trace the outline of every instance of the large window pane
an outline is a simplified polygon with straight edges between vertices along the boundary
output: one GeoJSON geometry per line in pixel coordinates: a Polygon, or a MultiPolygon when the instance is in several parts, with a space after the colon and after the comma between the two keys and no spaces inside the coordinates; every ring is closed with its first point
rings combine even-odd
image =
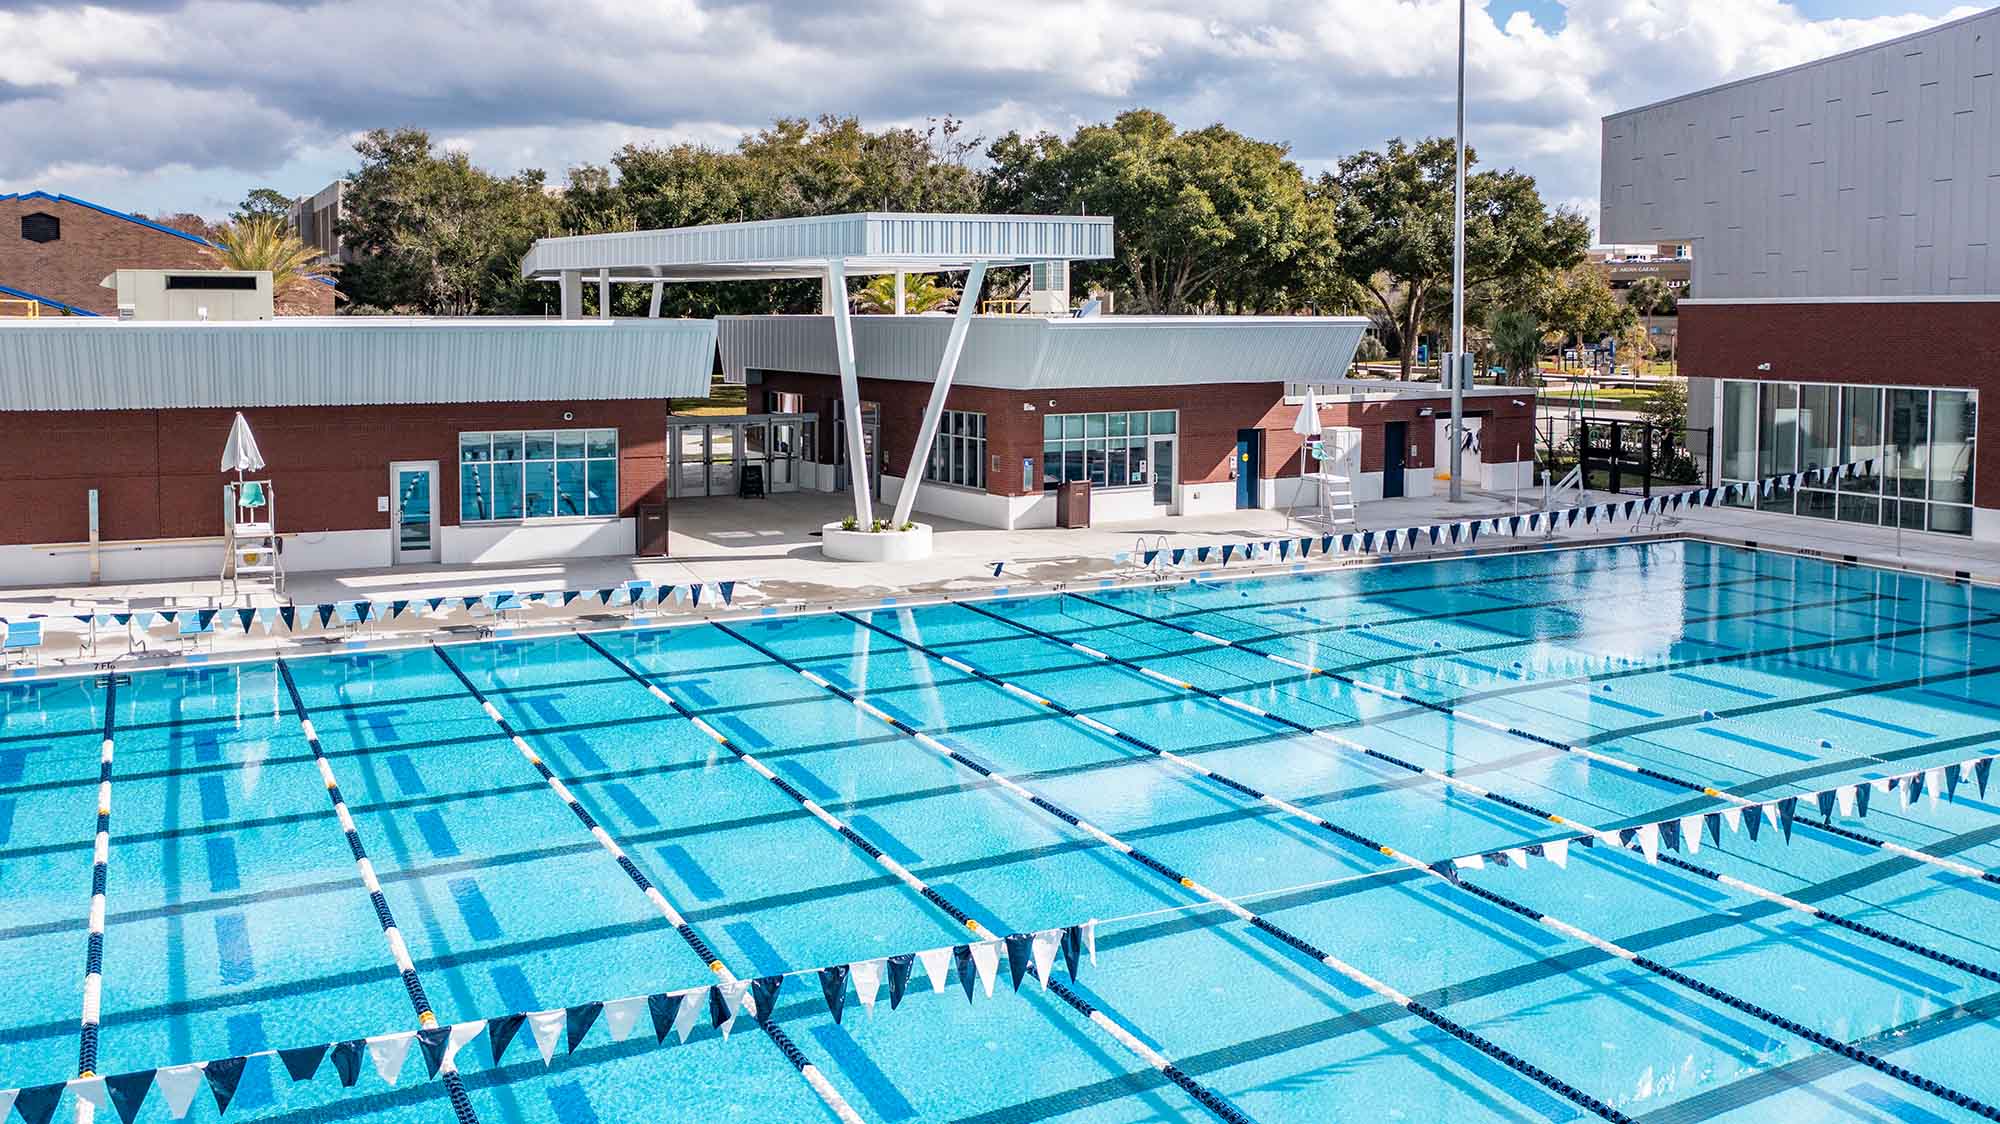
{"type": "Polygon", "coordinates": [[[588,430],[587,441],[587,455],[593,458],[615,457],[617,453],[617,431],[612,429],[588,430]]]}
{"type": "Polygon", "coordinates": [[[556,466],[551,461],[530,461],[525,467],[525,516],[532,518],[545,518],[556,514],[554,479],[556,466]]]}
{"type": "Polygon", "coordinates": [[[1054,489],[1062,480],[1061,470],[1062,446],[1060,442],[1044,442],[1042,457],[1043,483],[1045,489],[1054,489]]]}
{"type": "MultiPolygon", "coordinates": [[[[1888,436],[1890,444],[1887,490],[1906,499],[1923,499],[1926,494],[1927,462],[1929,458],[1929,390],[1896,389],[1890,392],[1888,410],[1888,436]]],[[[1903,525],[1907,528],[1923,526],[1920,517],[1914,524],[1906,517],[1903,525]]]]}
{"type": "Polygon", "coordinates": [[[491,519],[491,466],[484,464],[462,464],[460,478],[460,522],[484,521],[491,519]]]}
{"type": "MultiPolygon", "coordinates": [[[[522,468],[520,461],[502,463],[498,462],[493,466],[493,504],[492,519],[518,519],[523,517],[524,505],[522,468]]],[[[518,435],[514,436],[518,450],[518,435]]],[[[499,445],[496,435],[496,450],[499,445]]]]}
{"type": "Polygon", "coordinates": [[[1172,411],[1156,411],[1151,414],[1150,425],[1150,432],[1155,435],[1176,433],[1177,414],[1172,411]]]}
{"type": "Polygon", "coordinates": [[[555,433],[547,431],[525,433],[524,438],[526,460],[546,460],[554,459],[556,446],[555,433]]]}
{"type": "Polygon", "coordinates": [[[1837,407],[1839,392],[1837,387],[1822,385],[1806,385],[1801,387],[1797,417],[1799,448],[1799,470],[1803,472],[1815,468],[1831,466],[1835,461],[1838,440],[1837,407]]]}
{"type": "Polygon", "coordinates": [[[491,460],[490,436],[485,433],[467,433],[460,436],[460,459],[462,463],[482,463],[491,460]]]}
{"type": "MultiPolygon", "coordinates": [[[[1854,475],[1839,482],[1839,490],[1844,493],[1879,494],[1883,475],[1882,454],[1882,389],[1873,387],[1846,387],[1843,392],[1843,411],[1841,464],[1854,466],[1854,475]]],[[[1861,521],[1879,523],[1879,507],[1870,504],[1855,510],[1872,512],[1861,521]]],[[[1843,519],[1849,518],[1843,505],[1843,519]]]]}
{"type": "Polygon", "coordinates": [[[1953,505],[1931,504],[1929,508],[1929,530],[1934,532],[1967,535],[1971,533],[1971,508],[1953,505]]]}
{"type": "Polygon", "coordinates": [[[585,461],[563,461],[556,464],[556,483],[554,513],[561,516],[570,517],[586,515],[586,506],[584,494],[585,461]]]}
{"type": "Polygon", "coordinates": [[[1063,427],[1061,415],[1044,415],[1043,434],[1045,440],[1061,438],[1063,427]]]}
{"type": "Polygon", "coordinates": [[[1102,487],[1107,484],[1106,467],[1106,440],[1099,438],[1086,442],[1086,468],[1087,476],[1093,486],[1102,487]]]}
{"type": "Polygon", "coordinates": [[[518,460],[522,459],[523,436],[518,432],[497,432],[492,435],[493,460],[497,461],[518,460]]]}
{"type": "Polygon", "coordinates": [[[617,463],[615,459],[606,458],[587,461],[588,489],[587,514],[591,516],[612,516],[618,514],[617,486],[617,463]]]}
{"type": "MultiPolygon", "coordinates": [[[[1757,479],[1763,479],[1796,470],[1797,446],[1798,385],[1789,383],[1760,383],[1759,388],[1759,450],[1757,479]]],[[[1790,512],[1793,508],[1792,489],[1780,486],[1771,488],[1770,496],[1764,496],[1760,487],[1757,507],[1761,510],[1790,512]]]]}
{"type": "Polygon", "coordinates": [[[1743,381],[1731,381],[1724,383],[1722,439],[1722,475],[1724,479],[1741,481],[1756,479],[1756,412],[1757,384],[1743,381]]]}
{"type": "Polygon", "coordinates": [[[1085,436],[1093,438],[1103,437],[1106,433],[1107,417],[1103,414],[1090,414],[1085,416],[1085,436]]]}
{"type": "MultiPolygon", "coordinates": [[[[1974,458],[1975,406],[1968,392],[1939,390],[1933,394],[1931,405],[1931,440],[1929,472],[1930,491],[1929,498],[1934,502],[1966,504],[1972,501],[1972,471],[1974,458]]],[[[1939,518],[1934,512],[1934,526],[1939,518]]]]}

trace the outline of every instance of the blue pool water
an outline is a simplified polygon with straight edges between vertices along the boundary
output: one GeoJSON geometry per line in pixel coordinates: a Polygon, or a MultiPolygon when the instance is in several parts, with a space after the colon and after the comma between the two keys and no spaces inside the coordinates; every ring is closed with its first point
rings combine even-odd
{"type": "MultiPolygon", "coordinates": [[[[1483,719],[1761,799],[2000,751],[2000,591],[1695,543],[1655,543],[945,606],[605,633],[286,661],[434,1008],[445,1023],[704,985],[716,978],[483,710],[455,663],[735,975],[747,978],[964,942],[967,930],[646,689],[650,682],[996,933],[1099,920],[1099,957],[1073,991],[1252,1120],[1570,1120],[1578,1105],[1341,976],[851,702],[850,694],[1254,911],[1566,1084],[1641,1120],[1967,1121],[1968,1110],[1637,966],[1605,955],[1087,725],[1078,714],[1427,861],[1559,836],[1547,820],[1474,797],[1211,697],[1225,696],[1586,824],[1614,827],[1722,807],[1712,799],[1496,730],[1483,719]],[[1273,654],[1418,700],[1409,702],[1264,658],[1273,654]]],[[[114,763],[100,1074],[411,1029],[412,1010],[276,664],[253,663],[133,673],[111,701],[114,763]]],[[[1979,976],[1676,870],[1598,848],[1472,880],[1968,1097],[2000,1104],[2000,987],[1979,976]]],[[[1212,1120],[1195,1099],[1052,993],[933,996],[920,971],[903,1006],[830,1018],[810,977],[787,982],[775,1021],[864,1120],[1212,1120]]],[[[75,1076],[106,684],[88,677],[0,685],[0,1090],[75,1076]]],[[[831,1120],[787,1056],[750,1024],[657,1047],[645,1021],[621,1044],[600,1031],[546,1068],[525,1029],[497,1066],[480,1038],[460,1055],[472,1111],[483,1121],[831,1120]]],[[[2000,968],[2000,887],[1804,828],[1704,846],[1691,860],[1983,967],[2000,968]]],[[[274,1059],[252,1059],[229,1119],[453,1122],[453,1106],[413,1057],[399,1083],[292,1082],[274,1059]]],[[[1856,829],[1982,868],[2000,867],[2000,808],[1967,785],[1939,808],[1882,800],[1856,829]]],[[[170,1119],[156,1091],[139,1119],[170,1119]]],[[[215,1116],[205,1091],[189,1118],[215,1116]]]]}

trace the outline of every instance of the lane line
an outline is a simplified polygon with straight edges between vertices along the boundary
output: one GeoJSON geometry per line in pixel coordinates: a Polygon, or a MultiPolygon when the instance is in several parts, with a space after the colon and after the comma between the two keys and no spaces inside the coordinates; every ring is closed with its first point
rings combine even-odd
{"type": "MultiPolygon", "coordinates": [[[[731,990],[744,986],[658,888],[637,867],[622,848],[589,814],[537,753],[525,741],[442,647],[432,644],[433,651],[481,707],[482,711],[505,735],[604,850],[715,976],[731,990]]],[[[755,1020],[831,1111],[845,1124],[861,1124],[862,1118],[767,1012],[765,1018],[755,1020]]]]}
{"type": "MultiPolygon", "coordinates": [[[[676,700],[667,691],[584,633],[578,636],[597,653],[675,713],[697,727],[768,782],[777,787],[817,819],[871,859],[926,902],[934,906],[983,942],[999,940],[1002,935],[973,917],[849,825],[839,819],[676,700]]],[[[1209,1111],[1229,1124],[1252,1124],[1251,1118],[1224,1098],[1179,1070],[1170,1060],[1145,1045],[1135,1034],[1056,981],[1044,981],[1051,991],[1121,1045],[1168,1078],[1209,1111]]],[[[823,678],[792,665],[791,669],[826,690],[836,689],[823,678]]],[[[728,627],[716,625],[737,640],[743,638],[728,627]]]]}
{"type": "Polygon", "coordinates": [[[906,723],[717,621],[709,623],[912,739],[916,743],[993,782],[1016,797],[1057,818],[1203,900],[1212,903],[1350,981],[1404,1009],[1528,1079],[1604,1119],[1622,1124],[1632,1119],[1600,1099],[1572,1085],[1327,952],[1141,850],[1037,794],[1004,775],[906,723]]]}
{"type": "MultiPolygon", "coordinates": [[[[302,732],[310,748],[322,782],[370,900],[383,935],[420,1026],[427,1030],[438,1027],[439,1023],[374,870],[303,699],[285,659],[273,659],[302,732]]],[[[477,1124],[477,1117],[454,1063],[442,1073],[452,1107],[460,1124],[477,1124]]]]}

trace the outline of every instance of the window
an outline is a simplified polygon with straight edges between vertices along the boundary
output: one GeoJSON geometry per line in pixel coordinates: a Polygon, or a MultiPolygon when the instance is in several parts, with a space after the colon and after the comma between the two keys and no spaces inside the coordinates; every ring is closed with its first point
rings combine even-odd
{"type": "Polygon", "coordinates": [[[986,486],[987,442],[987,417],[983,413],[947,410],[942,415],[925,474],[925,479],[947,484],[983,490],[986,486]]]}
{"type": "Polygon", "coordinates": [[[37,212],[22,216],[20,221],[21,237],[25,240],[37,243],[49,243],[60,239],[60,220],[55,216],[45,213],[37,212]]]}
{"type": "Polygon", "coordinates": [[[1800,384],[1728,380],[1722,383],[1721,462],[1725,482],[1752,482],[1771,475],[1872,460],[1872,465],[1856,465],[1855,476],[1791,493],[1780,489],[1754,501],[1759,508],[1851,522],[1964,535],[1970,533],[1978,396],[1972,391],[1800,384]]]}
{"type": "Polygon", "coordinates": [[[617,515],[617,431],[612,429],[564,430],[476,432],[460,434],[460,522],[465,523],[524,519],[604,517],[617,515]]]}
{"type": "Polygon", "coordinates": [[[1044,415],[1043,474],[1044,490],[1052,490],[1065,481],[1089,480],[1094,487],[1148,486],[1149,442],[1174,435],[1177,429],[1177,411],[1155,411],[1057,415],[1044,415]]]}

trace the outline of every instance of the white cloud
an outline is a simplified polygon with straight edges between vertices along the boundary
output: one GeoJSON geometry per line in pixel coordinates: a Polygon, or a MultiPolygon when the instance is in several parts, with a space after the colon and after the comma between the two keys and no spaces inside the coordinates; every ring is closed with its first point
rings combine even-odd
{"type": "MultiPolygon", "coordinates": [[[[261,182],[304,193],[354,161],[346,148],[355,132],[376,126],[423,125],[499,170],[604,162],[622,143],[694,140],[723,146],[778,115],[857,114],[873,126],[954,114],[987,137],[1012,129],[1065,131],[1136,104],[1160,108],[1187,126],[1220,121],[1259,137],[1287,141],[1310,168],[1388,138],[1450,131],[1456,6],[1451,0],[1242,0],[1219,7],[1204,0],[1054,0],[1032,5],[901,0],[831,6],[814,0],[466,0],[452,5],[369,0],[288,3],[199,0],[20,8],[0,14],[0,187],[116,191],[122,182],[187,197],[144,203],[209,210],[261,182]]],[[[1553,30],[1518,10],[1500,25],[1481,7],[1470,14],[1469,132],[1485,163],[1517,166],[1537,174],[1551,198],[1589,201],[1597,186],[1598,118],[1612,111],[1914,31],[1935,21],[1920,14],[1814,21],[1784,0],[1566,0],[1563,25],[1553,30]]]]}

